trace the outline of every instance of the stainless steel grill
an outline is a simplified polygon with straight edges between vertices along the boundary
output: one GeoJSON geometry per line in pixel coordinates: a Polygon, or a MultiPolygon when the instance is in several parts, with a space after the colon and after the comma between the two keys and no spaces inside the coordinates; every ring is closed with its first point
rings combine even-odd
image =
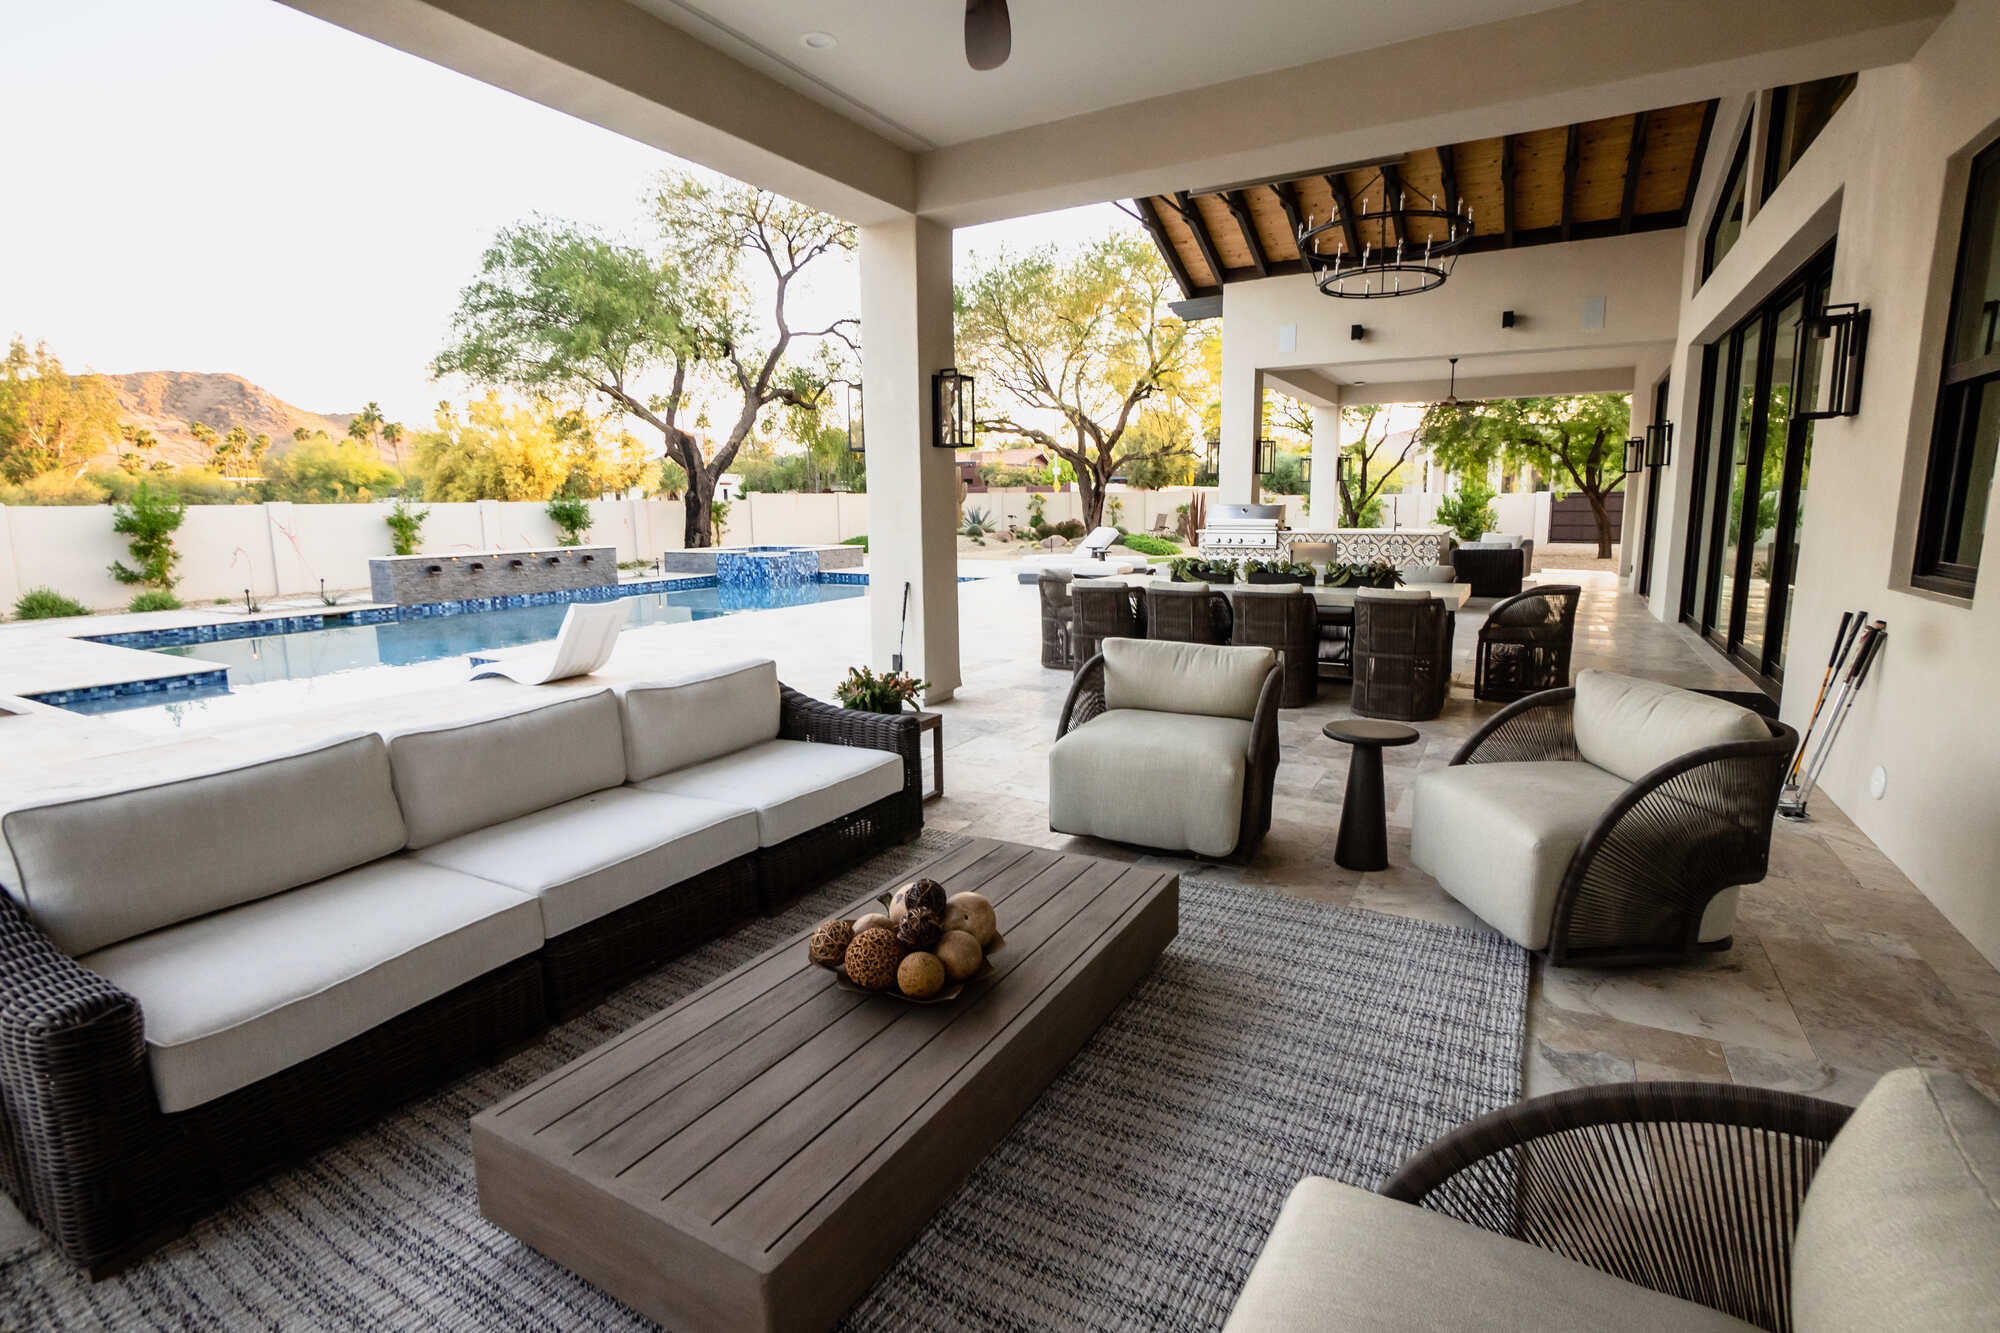
{"type": "Polygon", "coordinates": [[[1211,506],[1207,524],[1197,536],[1200,549],[1249,555],[1268,554],[1275,555],[1279,547],[1279,536],[1284,506],[1273,504],[1232,504],[1211,506]]]}

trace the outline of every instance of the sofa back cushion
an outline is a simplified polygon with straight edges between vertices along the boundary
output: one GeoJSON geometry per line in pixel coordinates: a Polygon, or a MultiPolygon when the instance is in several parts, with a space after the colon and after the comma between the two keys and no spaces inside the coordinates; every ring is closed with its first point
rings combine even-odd
{"type": "Polygon", "coordinates": [[[1401,566],[1402,577],[1409,583],[1451,583],[1456,581],[1456,572],[1453,566],[1446,564],[1429,564],[1413,563],[1401,566]]]}
{"type": "Polygon", "coordinates": [[[638,683],[620,687],[626,764],[630,780],[638,782],[777,738],[779,730],[780,690],[774,661],[755,659],[668,680],[638,683]]]}
{"type": "Polygon", "coordinates": [[[2000,1317],[2000,1109],[1954,1074],[1910,1067],[1884,1075],[1838,1134],[1806,1192],[1792,1251],[1794,1326],[1803,1333],[1899,1328],[1932,1330],[1993,1328],[2000,1317]]]}
{"type": "Polygon", "coordinates": [[[1253,719],[1265,679],[1278,659],[1272,649],[1115,638],[1104,640],[1104,689],[1107,709],[1142,709],[1157,712],[1253,719]]]}
{"type": "Polygon", "coordinates": [[[1734,704],[1667,685],[1589,669],[1577,676],[1573,720],[1577,747],[1585,761],[1634,782],[1662,764],[1700,748],[1723,743],[1769,739],[1770,731],[1759,716],[1734,704]]]}
{"type": "Polygon", "coordinates": [[[626,776],[618,701],[609,690],[601,690],[506,714],[394,734],[388,741],[396,793],[408,830],[408,846],[417,849],[623,783],[626,776]]]}
{"type": "Polygon", "coordinates": [[[1489,546],[1497,545],[1513,548],[1518,548],[1522,546],[1523,538],[1516,534],[1506,534],[1498,532],[1486,532],[1481,534],[1480,542],[1489,546]]]}
{"type": "Polygon", "coordinates": [[[104,794],[47,802],[10,810],[0,820],[12,865],[0,867],[9,891],[60,949],[76,956],[195,917],[276,894],[394,853],[405,844],[405,827],[394,792],[383,738],[368,734],[317,745],[309,750],[104,794]]]}

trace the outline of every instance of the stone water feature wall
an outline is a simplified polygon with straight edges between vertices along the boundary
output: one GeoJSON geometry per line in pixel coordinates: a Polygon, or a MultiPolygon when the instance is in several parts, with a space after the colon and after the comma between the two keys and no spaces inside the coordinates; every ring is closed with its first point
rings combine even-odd
{"type": "Polygon", "coordinates": [[[369,561],[372,600],[400,605],[515,596],[546,592],[614,586],[618,583],[617,549],[608,545],[464,554],[375,557],[369,561]]]}

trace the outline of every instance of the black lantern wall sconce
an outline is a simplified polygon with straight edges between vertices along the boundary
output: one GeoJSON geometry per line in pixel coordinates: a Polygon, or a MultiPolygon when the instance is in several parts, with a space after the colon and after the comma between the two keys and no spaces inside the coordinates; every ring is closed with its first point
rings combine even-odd
{"type": "Polygon", "coordinates": [[[1276,441],[1270,438],[1262,438],[1257,441],[1258,472],[1260,476],[1268,476],[1276,470],[1276,441]]]}
{"type": "Polygon", "coordinates": [[[1310,450],[1300,455],[1299,462],[1301,484],[1310,485],[1312,469],[1312,458],[1310,450]]]}
{"type": "Polygon", "coordinates": [[[1830,305],[1799,320],[1795,382],[1807,391],[1795,395],[1794,420],[1818,420],[1859,414],[1863,371],[1870,314],[1856,303],[1830,305]]]}
{"type": "Polygon", "coordinates": [[[1646,433],[1646,465],[1656,469],[1670,465],[1673,434],[1673,423],[1669,420],[1655,423],[1649,426],[1646,433]]]}
{"type": "Polygon", "coordinates": [[[933,375],[933,445],[940,448],[967,449],[974,447],[974,382],[972,377],[954,368],[947,368],[933,375]]]}
{"type": "Polygon", "coordinates": [[[862,389],[859,384],[849,384],[846,389],[846,406],[848,421],[849,451],[857,455],[865,453],[862,389]]]}
{"type": "Polygon", "coordinates": [[[1632,475],[1641,471],[1645,461],[1646,439],[1634,436],[1627,439],[1624,446],[1623,465],[1623,474],[1632,475]]]}

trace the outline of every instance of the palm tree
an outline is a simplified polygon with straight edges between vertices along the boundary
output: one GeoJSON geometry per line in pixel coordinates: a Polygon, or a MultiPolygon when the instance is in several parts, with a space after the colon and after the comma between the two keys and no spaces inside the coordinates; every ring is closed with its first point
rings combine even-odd
{"type": "Polygon", "coordinates": [[[400,471],[400,455],[399,444],[405,433],[405,427],[400,423],[391,421],[382,425],[380,432],[381,438],[391,449],[395,467],[400,471]]]}
{"type": "Polygon", "coordinates": [[[378,402],[370,401],[365,405],[363,410],[349,423],[348,434],[349,438],[373,447],[380,427],[384,424],[384,418],[378,402]]]}

